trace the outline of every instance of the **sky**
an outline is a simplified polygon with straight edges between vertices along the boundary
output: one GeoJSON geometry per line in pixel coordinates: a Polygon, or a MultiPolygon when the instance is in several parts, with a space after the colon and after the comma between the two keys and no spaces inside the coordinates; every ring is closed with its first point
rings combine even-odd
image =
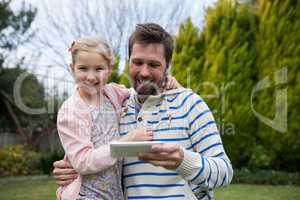
{"type": "MultiPolygon", "coordinates": [[[[78,4],[79,0],[26,0],[26,2],[37,8],[38,12],[32,26],[36,33],[34,37],[25,45],[19,48],[12,56],[12,61],[17,57],[18,59],[25,56],[25,67],[30,71],[36,74],[40,80],[44,83],[48,93],[52,93],[54,88],[58,88],[60,94],[65,91],[71,91],[74,86],[73,79],[68,70],[68,63],[70,59],[67,49],[71,41],[85,35],[90,33],[82,27],[80,33],[71,31],[79,26],[83,26],[84,22],[85,12],[89,12],[89,14],[94,16],[109,24],[112,18],[102,15],[103,11],[96,10],[100,3],[107,4],[107,6],[116,6],[117,0],[89,0],[89,8],[83,8],[78,4]],[[48,48],[45,44],[46,40],[51,43],[55,50],[48,48]],[[56,21],[56,27],[52,26],[51,21],[56,21]],[[59,28],[63,34],[54,29],[59,28]],[[74,13],[79,17],[74,19],[74,13]],[[82,21],[81,25],[77,22],[82,21]],[[43,43],[39,40],[45,40],[43,43]]],[[[207,6],[212,6],[217,0],[181,0],[184,9],[183,16],[174,23],[177,27],[171,29],[163,26],[169,23],[169,19],[159,19],[154,17],[160,13],[164,13],[171,12],[175,1],[173,0],[138,0],[141,4],[137,12],[125,16],[129,18],[136,14],[143,15],[154,15],[147,19],[161,25],[174,35],[178,29],[178,24],[182,23],[189,16],[193,23],[201,29],[203,28],[204,17],[207,6]]],[[[115,40],[113,34],[110,43],[120,44],[120,49],[119,53],[121,57],[120,68],[122,70],[126,60],[126,52],[127,38],[136,23],[141,23],[144,21],[133,21],[128,25],[128,30],[121,40],[115,40]]],[[[22,0],[12,0],[13,9],[18,10],[21,4],[22,0]]],[[[110,28],[107,30],[100,30],[107,33],[109,37],[111,33],[110,28]]],[[[122,0],[125,1],[136,1],[134,0],[122,0]]],[[[98,26],[102,26],[101,22],[98,26]]]]}

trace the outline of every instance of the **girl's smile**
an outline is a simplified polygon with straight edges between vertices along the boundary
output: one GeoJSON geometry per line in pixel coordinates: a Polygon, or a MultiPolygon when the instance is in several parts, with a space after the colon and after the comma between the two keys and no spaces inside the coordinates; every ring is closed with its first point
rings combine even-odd
{"type": "Polygon", "coordinates": [[[71,67],[75,80],[75,81],[78,86],[79,90],[81,90],[81,94],[86,95],[91,95],[96,93],[100,93],[103,87],[106,83],[108,78],[111,73],[112,67],[110,66],[109,65],[107,61],[102,55],[97,52],[78,51],[76,55],[74,63],[69,66],[71,67]]]}

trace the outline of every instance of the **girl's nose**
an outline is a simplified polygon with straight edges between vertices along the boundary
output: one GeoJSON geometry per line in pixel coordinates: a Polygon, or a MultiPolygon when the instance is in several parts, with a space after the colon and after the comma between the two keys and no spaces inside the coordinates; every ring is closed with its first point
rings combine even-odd
{"type": "Polygon", "coordinates": [[[96,80],[96,75],[95,77],[94,73],[90,72],[89,74],[88,72],[87,79],[87,80],[92,81],[96,80]]]}

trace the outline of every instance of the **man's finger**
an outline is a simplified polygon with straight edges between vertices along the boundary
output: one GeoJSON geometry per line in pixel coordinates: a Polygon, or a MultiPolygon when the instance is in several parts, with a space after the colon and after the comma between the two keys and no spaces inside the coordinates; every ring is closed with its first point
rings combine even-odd
{"type": "Polygon", "coordinates": [[[180,148],[176,145],[169,145],[165,144],[159,145],[159,144],[157,145],[153,145],[150,151],[150,152],[155,153],[160,153],[164,152],[168,153],[172,153],[178,150],[180,148]]]}
{"type": "Polygon", "coordinates": [[[141,153],[138,155],[138,159],[146,161],[155,160],[159,161],[159,160],[161,161],[165,159],[165,158],[158,154],[152,153],[141,153]]]}
{"type": "Polygon", "coordinates": [[[77,174],[77,172],[73,169],[66,168],[64,169],[55,168],[53,171],[53,174],[56,175],[64,175],[73,174],[77,174]]]}
{"type": "Polygon", "coordinates": [[[61,181],[72,180],[77,178],[77,175],[75,174],[71,174],[73,175],[54,175],[54,178],[57,180],[61,181]]]}
{"type": "Polygon", "coordinates": [[[60,161],[55,161],[53,164],[54,168],[72,168],[72,165],[70,163],[63,160],[58,160],[60,161]]]}
{"type": "Polygon", "coordinates": [[[141,160],[148,161],[152,160],[157,161],[165,161],[172,160],[172,161],[176,159],[175,157],[168,153],[142,153],[140,154],[139,154],[138,158],[141,160]]]}
{"type": "Polygon", "coordinates": [[[176,162],[174,161],[162,161],[152,160],[147,161],[155,166],[158,166],[163,167],[167,169],[176,169],[177,167],[176,162]]]}
{"type": "Polygon", "coordinates": [[[68,185],[74,181],[72,180],[69,180],[65,181],[56,181],[57,185],[61,186],[65,186],[68,185]]]}

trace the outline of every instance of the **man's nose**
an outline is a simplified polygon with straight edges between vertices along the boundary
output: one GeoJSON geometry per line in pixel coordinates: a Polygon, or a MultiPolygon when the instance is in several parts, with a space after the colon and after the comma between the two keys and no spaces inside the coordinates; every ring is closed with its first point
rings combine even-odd
{"type": "Polygon", "coordinates": [[[141,67],[140,74],[140,76],[145,77],[149,77],[150,76],[150,72],[148,67],[147,64],[143,64],[141,67]]]}

